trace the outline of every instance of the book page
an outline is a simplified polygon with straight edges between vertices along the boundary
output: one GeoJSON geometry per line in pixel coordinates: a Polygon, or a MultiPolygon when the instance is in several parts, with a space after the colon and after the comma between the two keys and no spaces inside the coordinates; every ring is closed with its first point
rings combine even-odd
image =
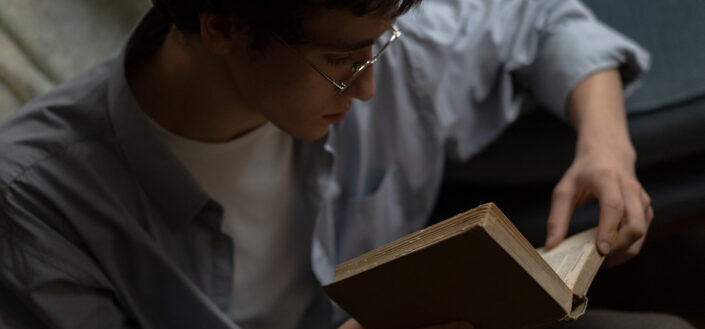
{"type": "Polygon", "coordinates": [[[548,251],[543,248],[536,249],[539,253],[561,278],[572,291],[575,287],[576,283],[580,278],[584,268],[597,253],[596,244],[596,227],[569,237],[553,249],[548,251]]]}

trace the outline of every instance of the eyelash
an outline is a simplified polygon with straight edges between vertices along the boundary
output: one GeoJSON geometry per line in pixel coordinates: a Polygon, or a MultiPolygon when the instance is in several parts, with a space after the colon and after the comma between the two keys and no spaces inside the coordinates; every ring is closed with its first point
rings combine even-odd
{"type": "Polygon", "coordinates": [[[334,66],[340,66],[348,64],[352,61],[352,55],[348,55],[344,57],[326,57],[327,62],[331,65],[334,66]]]}

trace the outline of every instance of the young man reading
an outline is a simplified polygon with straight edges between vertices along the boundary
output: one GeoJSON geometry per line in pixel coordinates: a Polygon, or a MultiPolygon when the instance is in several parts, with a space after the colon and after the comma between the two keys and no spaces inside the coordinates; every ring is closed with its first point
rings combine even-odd
{"type": "MultiPolygon", "coordinates": [[[[431,1],[404,15],[421,0],[322,0],[318,1],[154,0],[155,8],[145,16],[120,54],[29,104],[0,129],[0,263],[0,323],[9,328],[360,328],[326,297],[319,285],[331,279],[336,264],[421,227],[431,211],[445,156],[472,157],[517,117],[527,89],[543,105],[571,121],[579,135],[575,161],[557,187],[549,221],[549,248],[563,240],[573,208],[590,197],[598,197],[601,207],[597,246],[615,264],[637,255],[654,212],[634,173],[635,154],[627,133],[622,98],[622,80],[630,83],[647,64],[647,55],[636,45],[598,23],[582,5],[574,1],[431,1]]],[[[609,327],[613,325],[688,327],[675,320],[655,315],[630,315],[602,312],[570,325],[609,327]]],[[[454,322],[432,328],[464,328],[472,325],[454,322]]]]}

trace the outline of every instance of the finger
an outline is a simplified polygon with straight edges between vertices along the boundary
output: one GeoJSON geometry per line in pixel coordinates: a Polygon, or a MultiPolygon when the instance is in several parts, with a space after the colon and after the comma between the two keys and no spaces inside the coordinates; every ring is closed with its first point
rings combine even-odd
{"type": "Polygon", "coordinates": [[[653,207],[649,205],[646,212],[646,216],[648,223],[646,224],[650,225],[653,220],[654,216],[654,212],[653,207]]]}
{"type": "Polygon", "coordinates": [[[604,255],[609,254],[621,220],[624,213],[624,203],[621,190],[614,179],[605,178],[598,187],[599,191],[598,197],[600,210],[600,215],[597,232],[597,249],[604,255]]]}
{"type": "Polygon", "coordinates": [[[622,264],[632,258],[638,255],[645,241],[645,236],[628,248],[626,252],[615,255],[611,255],[605,259],[604,266],[608,268],[616,266],[622,264]]]}
{"type": "Polygon", "coordinates": [[[651,205],[651,198],[642,187],[640,192],[640,196],[644,213],[646,224],[646,233],[637,242],[633,244],[628,248],[626,252],[621,255],[617,255],[608,257],[605,261],[605,266],[608,267],[619,265],[634,257],[639,253],[645,242],[646,237],[648,233],[648,229],[654,217],[654,211],[651,205]]]}
{"type": "Polygon", "coordinates": [[[569,223],[574,207],[575,188],[573,184],[567,184],[565,178],[556,187],[553,192],[551,206],[547,226],[547,236],[545,244],[546,248],[551,249],[560,243],[567,234],[569,223]]]}
{"type": "Polygon", "coordinates": [[[645,217],[647,221],[647,229],[653,219],[654,215],[654,211],[651,205],[651,199],[650,197],[642,187],[641,194],[642,203],[644,207],[645,217]]]}
{"type": "Polygon", "coordinates": [[[642,204],[646,206],[650,206],[651,204],[651,199],[650,197],[644,189],[642,188],[640,192],[641,200],[642,200],[642,204]]]}
{"type": "MultiPolygon", "coordinates": [[[[625,251],[636,242],[642,238],[646,234],[647,226],[646,216],[642,202],[642,197],[641,193],[643,190],[640,184],[632,179],[632,181],[623,182],[621,187],[625,208],[624,215],[618,233],[617,237],[612,247],[612,252],[619,253],[625,251]]],[[[631,255],[632,257],[637,255],[631,255]]]]}

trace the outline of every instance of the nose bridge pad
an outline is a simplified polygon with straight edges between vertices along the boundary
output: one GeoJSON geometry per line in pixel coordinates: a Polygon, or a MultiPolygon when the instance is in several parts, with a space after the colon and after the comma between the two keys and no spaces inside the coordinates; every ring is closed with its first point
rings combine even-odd
{"type": "Polygon", "coordinates": [[[361,62],[353,65],[351,71],[353,74],[357,72],[364,67],[367,61],[363,62],[361,62]]]}
{"type": "Polygon", "coordinates": [[[374,64],[370,64],[363,72],[362,71],[355,81],[353,81],[349,89],[353,89],[353,93],[354,97],[363,100],[368,100],[374,95],[376,87],[374,79],[374,64]]]}

